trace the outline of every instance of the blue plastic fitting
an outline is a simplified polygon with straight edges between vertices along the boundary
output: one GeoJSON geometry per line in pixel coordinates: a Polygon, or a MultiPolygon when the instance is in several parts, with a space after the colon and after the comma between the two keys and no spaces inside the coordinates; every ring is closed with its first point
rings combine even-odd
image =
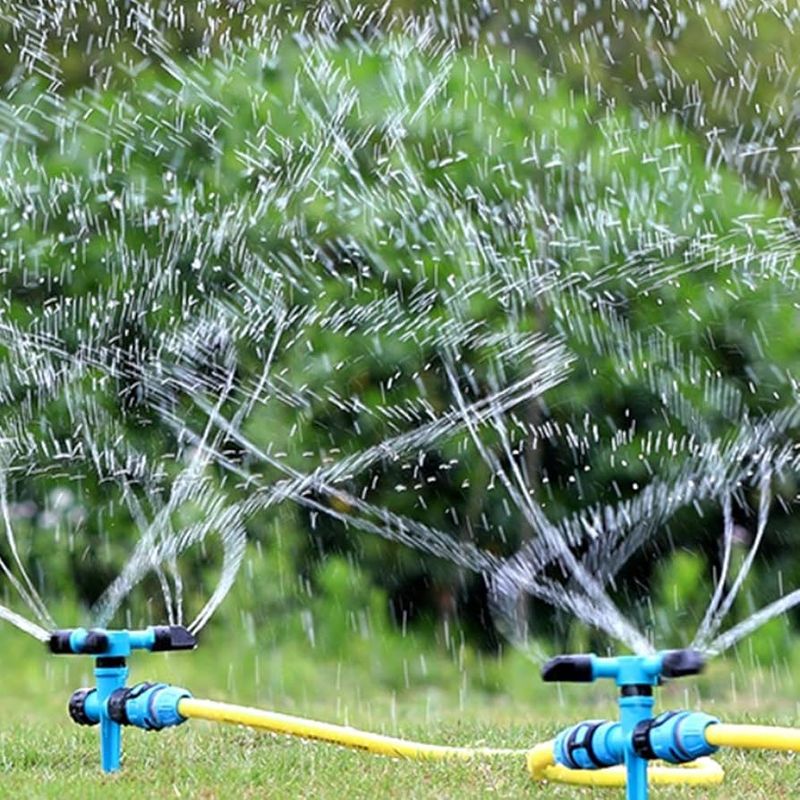
{"type": "MultiPolygon", "coordinates": [[[[638,724],[633,733],[633,748],[639,756],[648,760],[658,759],[675,764],[687,763],[716,752],[718,748],[707,743],[705,733],[707,727],[718,722],[717,718],[701,712],[670,711],[638,724]]],[[[599,720],[591,720],[579,723],[561,732],[554,741],[554,755],[556,762],[571,769],[599,769],[624,763],[625,751],[625,740],[621,723],[599,720]]]]}
{"type": "Polygon", "coordinates": [[[656,758],[674,764],[686,763],[703,756],[709,756],[719,749],[707,743],[705,733],[707,726],[720,722],[716,717],[700,712],[678,711],[669,711],[661,714],[653,719],[639,725],[633,735],[634,746],[639,754],[648,759],[656,758]]]}
{"type": "Polygon", "coordinates": [[[598,769],[618,765],[624,763],[624,738],[620,723],[600,720],[593,720],[580,723],[561,732],[554,741],[554,757],[557,763],[572,769],[598,769]]]}
{"type": "Polygon", "coordinates": [[[142,683],[130,688],[118,689],[108,700],[108,711],[112,719],[122,725],[131,725],[142,729],[155,731],[180,724],[186,720],[178,711],[179,700],[192,696],[187,689],[160,683],[156,684],[142,683]]]}
{"type": "Polygon", "coordinates": [[[161,684],[142,684],[126,689],[128,675],[127,658],[134,650],[162,651],[195,649],[196,641],[191,632],[181,626],[153,626],[142,630],[73,629],[53,632],[48,643],[50,651],[55,654],[89,655],[95,658],[96,689],[80,689],[70,697],[69,714],[76,723],[84,725],[100,724],[101,765],[105,772],[118,771],[121,761],[121,734],[123,725],[132,725],[148,730],[157,730],[184,722],[177,708],[181,698],[191,696],[186,690],[161,684]]]}

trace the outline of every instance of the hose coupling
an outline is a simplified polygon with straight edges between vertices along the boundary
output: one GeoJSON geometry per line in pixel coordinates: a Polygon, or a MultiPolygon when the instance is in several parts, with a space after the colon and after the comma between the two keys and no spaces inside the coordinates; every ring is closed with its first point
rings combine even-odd
{"type": "Polygon", "coordinates": [[[658,759],[675,764],[687,763],[716,752],[718,748],[708,744],[706,740],[705,731],[708,726],[720,722],[717,718],[701,712],[677,711],[667,711],[654,718],[642,721],[634,729],[632,740],[633,748],[637,755],[647,760],[658,759]]]}
{"type": "Polygon", "coordinates": [[[121,725],[130,725],[150,731],[156,731],[183,723],[186,719],[178,712],[178,705],[181,699],[191,697],[191,693],[185,689],[161,683],[150,683],[144,682],[133,686],[120,688],[111,693],[107,702],[108,716],[115,722],[121,725]]]}
{"type": "Polygon", "coordinates": [[[553,752],[556,762],[570,769],[599,769],[621,764],[624,760],[624,750],[620,723],[601,720],[589,720],[577,724],[561,732],[554,741],[553,752]]]}

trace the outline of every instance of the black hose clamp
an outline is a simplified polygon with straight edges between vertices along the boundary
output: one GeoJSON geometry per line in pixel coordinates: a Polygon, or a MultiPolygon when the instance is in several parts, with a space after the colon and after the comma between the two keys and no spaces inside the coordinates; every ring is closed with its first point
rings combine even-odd
{"type": "Polygon", "coordinates": [[[132,687],[124,687],[116,690],[108,697],[107,706],[109,717],[115,722],[121,725],[129,725],[131,724],[127,714],[127,705],[129,701],[138,697],[156,684],[148,682],[142,682],[132,687]]]}

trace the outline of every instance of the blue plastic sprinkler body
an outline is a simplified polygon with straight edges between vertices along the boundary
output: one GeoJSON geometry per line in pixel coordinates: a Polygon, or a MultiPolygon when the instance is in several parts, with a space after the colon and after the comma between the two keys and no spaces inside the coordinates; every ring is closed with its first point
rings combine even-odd
{"type": "Polygon", "coordinates": [[[196,638],[183,626],[155,626],[140,630],[71,629],[53,632],[48,643],[49,651],[55,654],[88,655],[95,658],[96,688],[79,689],[71,695],[68,707],[70,716],[76,723],[83,725],[100,725],[101,762],[104,772],[112,772],[119,769],[121,761],[121,734],[123,725],[132,725],[148,730],[157,730],[186,721],[177,710],[179,699],[192,696],[187,690],[162,684],[143,683],[132,687],[126,687],[128,676],[127,658],[134,650],[161,651],[190,650],[196,647],[196,638]]]}
{"type": "Polygon", "coordinates": [[[673,763],[687,763],[717,750],[706,742],[705,729],[719,720],[704,713],[683,711],[665,713],[653,718],[653,687],[661,683],[662,678],[675,678],[699,674],[704,666],[702,654],[691,650],[674,650],[643,656],[599,657],[593,654],[560,656],[549,661],[542,670],[543,680],[551,682],[592,682],[599,679],[612,679],[620,689],[619,705],[620,717],[618,722],[595,720],[582,722],[562,732],[554,741],[554,757],[556,762],[571,769],[596,769],[625,764],[627,800],[648,800],[647,762],[652,759],[661,759],[673,763]]]}

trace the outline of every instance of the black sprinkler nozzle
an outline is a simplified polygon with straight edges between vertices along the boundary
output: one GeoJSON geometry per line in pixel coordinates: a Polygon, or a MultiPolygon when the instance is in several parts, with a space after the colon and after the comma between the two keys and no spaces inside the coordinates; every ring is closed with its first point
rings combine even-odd
{"type": "Polygon", "coordinates": [[[566,655],[552,658],[542,668],[542,679],[546,682],[593,682],[593,675],[592,660],[590,656],[582,655],[566,655]]]}
{"type": "Polygon", "coordinates": [[[151,650],[155,652],[166,651],[194,650],[197,645],[197,640],[189,630],[182,626],[176,625],[170,626],[155,626],[153,630],[155,634],[155,641],[151,650]]]}
{"type": "Polygon", "coordinates": [[[664,654],[662,675],[667,678],[676,678],[700,674],[704,670],[705,663],[703,655],[698,651],[690,649],[668,651],[664,654]]]}
{"type": "Polygon", "coordinates": [[[58,630],[52,632],[48,643],[48,647],[51,653],[56,654],[72,654],[70,642],[71,630],[58,630]]]}

